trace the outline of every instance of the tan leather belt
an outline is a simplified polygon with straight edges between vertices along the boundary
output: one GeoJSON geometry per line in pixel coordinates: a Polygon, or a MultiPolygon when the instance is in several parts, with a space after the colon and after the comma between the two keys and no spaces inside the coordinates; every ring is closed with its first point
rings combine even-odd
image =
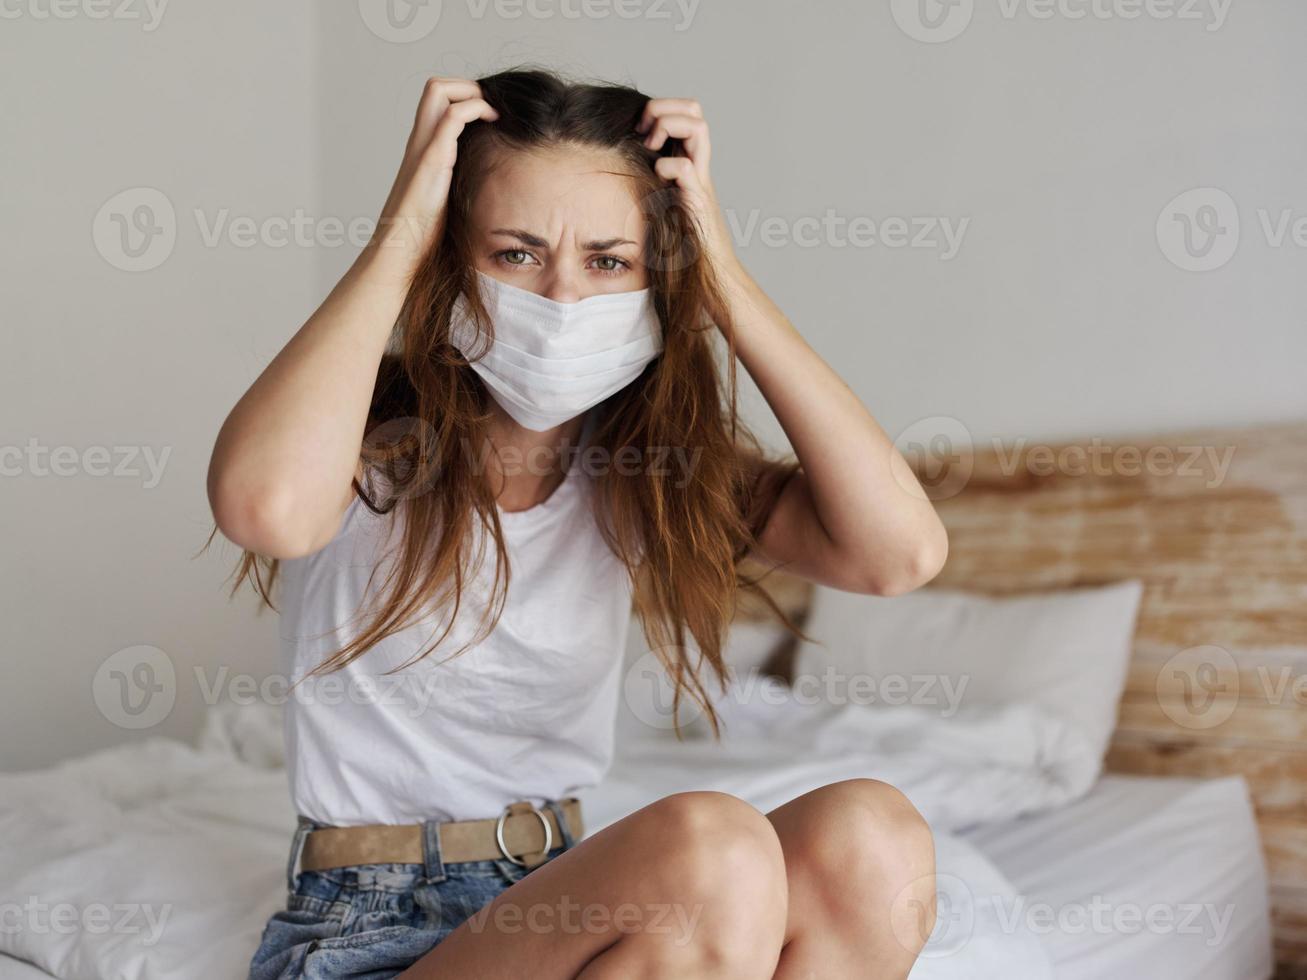
{"type": "MultiPolygon", "coordinates": [[[[506,859],[521,866],[534,867],[543,862],[549,851],[563,843],[564,836],[551,809],[537,810],[529,801],[510,804],[497,819],[445,822],[438,825],[441,860],[445,863],[506,859]]],[[[301,870],[311,871],[365,864],[424,863],[423,825],[417,824],[318,828],[307,834],[300,859],[301,870]]],[[[559,802],[572,838],[578,841],[583,833],[579,800],[570,798],[559,802]]]]}

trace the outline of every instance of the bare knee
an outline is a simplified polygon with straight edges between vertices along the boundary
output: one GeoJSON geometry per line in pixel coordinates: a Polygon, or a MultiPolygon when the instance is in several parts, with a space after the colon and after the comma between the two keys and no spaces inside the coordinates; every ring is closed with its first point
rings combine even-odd
{"type": "Polygon", "coordinates": [[[694,956],[704,966],[718,966],[727,974],[770,976],[783,943],[788,904],[785,859],[777,834],[765,816],[744,801],[725,793],[691,792],[672,795],[639,811],[642,845],[654,848],[652,866],[658,889],[672,905],[673,920],[691,927],[689,938],[675,954],[680,957],[694,956]]]}
{"type": "Polygon", "coordinates": [[[846,922],[856,928],[891,929],[905,946],[920,948],[935,926],[934,844],[929,826],[905,795],[891,785],[871,779],[856,779],[829,785],[787,805],[795,809],[789,816],[786,848],[791,864],[791,874],[801,876],[806,894],[821,905],[834,922],[846,922]]]}

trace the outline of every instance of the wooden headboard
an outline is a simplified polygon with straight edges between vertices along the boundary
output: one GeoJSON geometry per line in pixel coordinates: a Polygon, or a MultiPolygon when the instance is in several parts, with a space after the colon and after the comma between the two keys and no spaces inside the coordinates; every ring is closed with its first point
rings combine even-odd
{"type": "MultiPolygon", "coordinates": [[[[1239,773],[1248,780],[1256,806],[1272,882],[1277,955],[1282,964],[1307,964],[1307,422],[1249,429],[1200,431],[1156,438],[1105,438],[1053,445],[1016,443],[912,460],[949,530],[950,558],[934,585],[997,594],[1139,579],[1145,583],[1132,663],[1106,766],[1115,772],[1208,777],[1239,773]]],[[[778,571],[769,578],[787,609],[801,617],[811,589],[778,571]]],[[[776,664],[783,674],[787,651],[781,651],[776,664]]]]}

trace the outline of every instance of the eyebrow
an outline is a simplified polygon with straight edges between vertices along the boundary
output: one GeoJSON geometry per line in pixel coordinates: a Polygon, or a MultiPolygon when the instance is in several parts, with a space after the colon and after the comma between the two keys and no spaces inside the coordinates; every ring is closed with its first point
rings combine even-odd
{"type": "MultiPolygon", "coordinates": [[[[547,250],[549,246],[545,239],[521,229],[498,228],[492,230],[489,234],[511,237],[533,247],[547,250]]],[[[605,251],[623,245],[635,245],[639,243],[619,237],[609,239],[595,240],[583,243],[582,248],[586,251],[605,251]]]]}

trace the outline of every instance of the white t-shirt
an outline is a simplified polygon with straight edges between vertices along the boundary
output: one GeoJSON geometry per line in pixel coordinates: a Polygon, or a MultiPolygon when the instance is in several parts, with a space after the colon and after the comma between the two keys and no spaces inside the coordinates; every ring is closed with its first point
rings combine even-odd
{"type": "MultiPolygon", "coordinates": [[[[496,817],[510,801],[565,797],[600,780],[611,761],[622,655],[632,616],[629,574],[602,538],[592,509],[593,479],[574,458],[563,481],[545,501],[525,511],[500,513],[512,573],[502,618],[484,641],[451,660],[447,656],[475,634],[495,568],[492,553],[465,586],[463,608],[452,632],[430,655],[387,677],[385,672],[410,660],[435,638],[436,615],[385,639],[340,671],[303,681],[287,699],[284,724],[292,800],[299,813],[326,825],[403,824],[496,817]]],[[[337,536],[316,554],[283,563],[281,638],[283,670],[293,681],[303,677],[356,634],[359,606],[379,558],[400,539],[387,534],[392,517],[375,514],[357,498],[350,503],[337,536]]],[[[384,576],[380,571],[369,595],[374,597],[384,576]]]]}

